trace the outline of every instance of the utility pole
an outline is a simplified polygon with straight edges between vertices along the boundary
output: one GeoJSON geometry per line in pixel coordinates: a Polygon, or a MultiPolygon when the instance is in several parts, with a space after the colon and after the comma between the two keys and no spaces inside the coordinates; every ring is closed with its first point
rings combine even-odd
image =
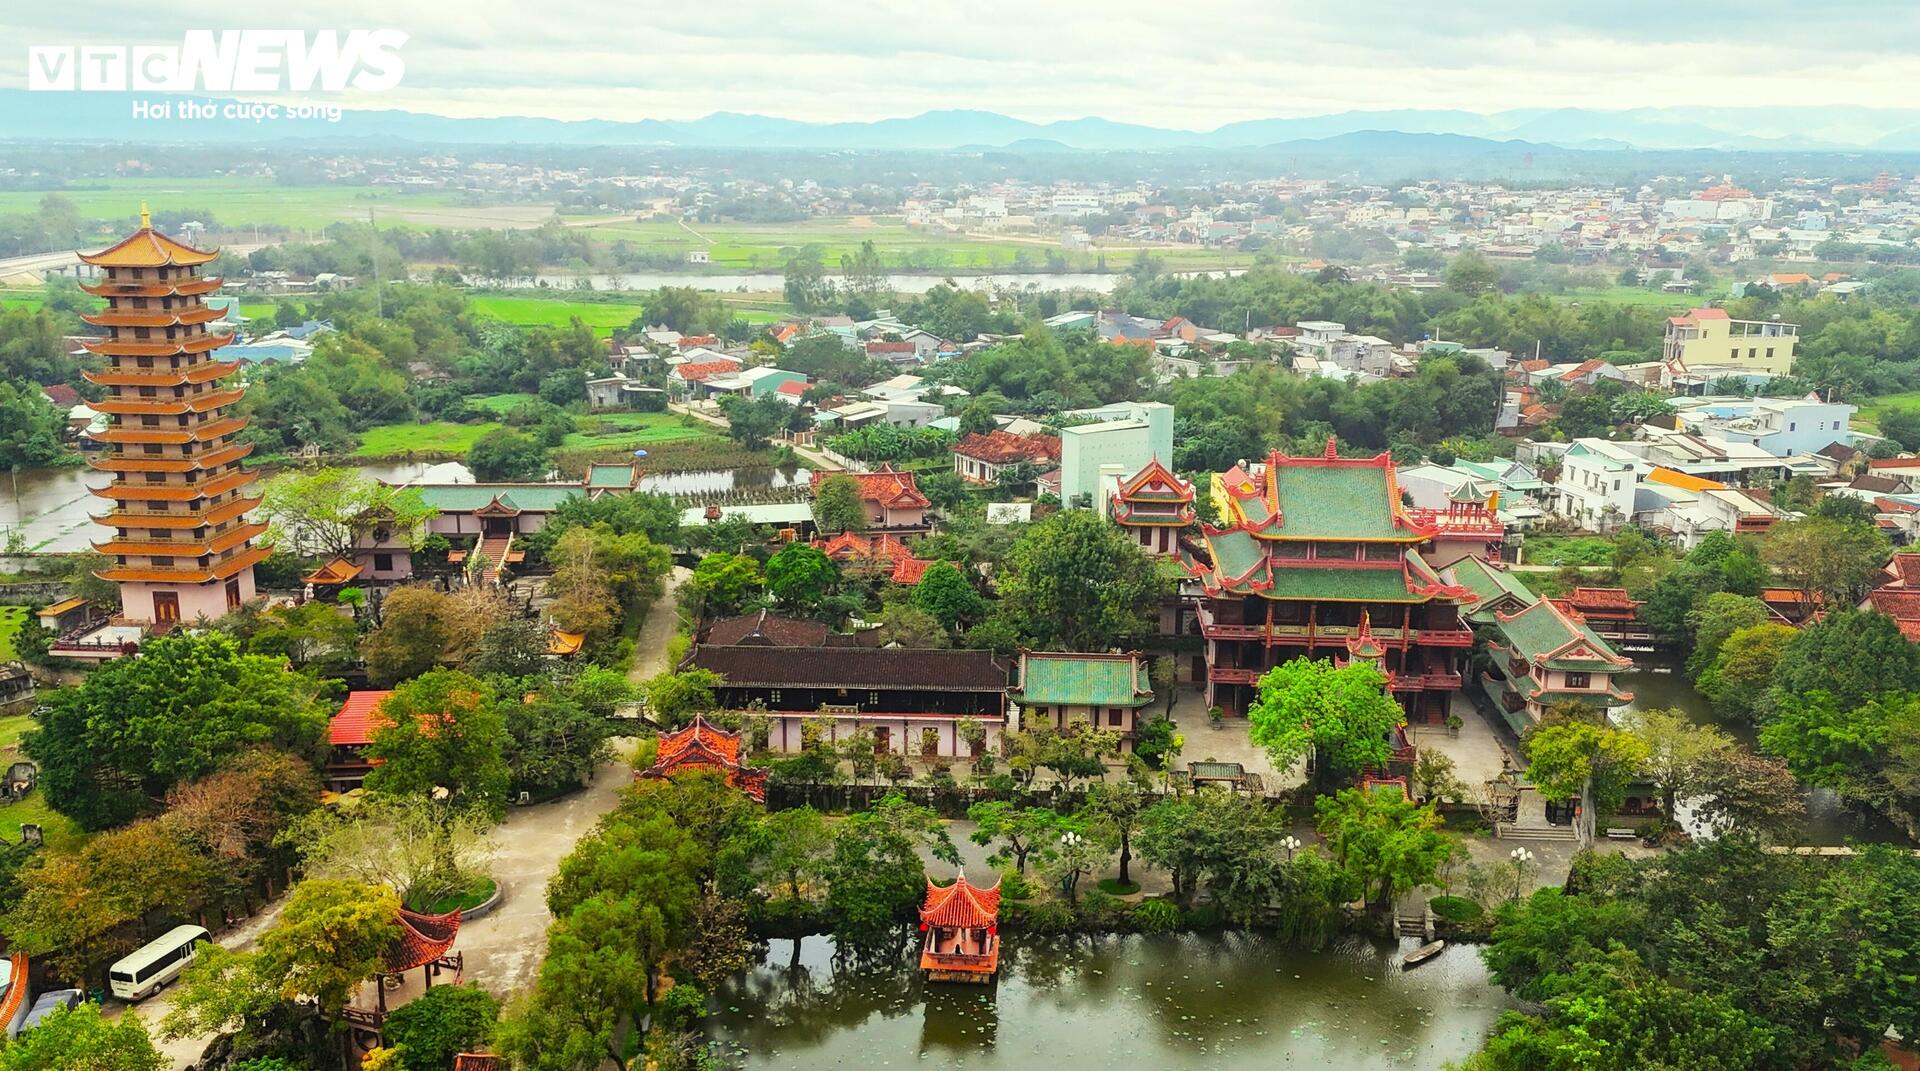
{"type": "Polygon", "coordinates": [[[368,212],[370,230],[369,249],[376,301],[376,318],[384,318],[383,297],[381,292],[378,259],[377,227],[374,220],[374,210],[370,206],[368,212]]]}

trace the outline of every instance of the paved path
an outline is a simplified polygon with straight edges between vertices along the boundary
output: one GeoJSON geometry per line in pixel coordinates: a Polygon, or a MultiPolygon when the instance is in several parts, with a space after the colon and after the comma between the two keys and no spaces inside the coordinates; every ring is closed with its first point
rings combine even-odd
{"type": "MultiPolygon", "coordinates": [[[[544,901],[547,882],[577,841],[593,830],[600,818],[617,806],[619,790],[632,782],[628,761],[632,740],[615,740],[616,758],[601,768],[585,789],[541,805],[511,809],[505,822],[492,833],[499,850],[491,869],[505,896],[498,910],[462,926],[456,948],[464,953],[465,977],[504,997],[531,986],[545,949],[545,933],[551,920],[544,901]]],[[[667,645],[677,627],[676,594],[686,570],[676,569],[659,598],[655,601],[637,639],[632,678],[640,681],[664,669],[667,645]]]]}
{"type": "MultiPolygon", "coordinates": [[[[619,789],[632,781],[627,758],[632,740],[615,740],[616,758],[601,768],[586,789],[543,804],[511,809],[506,820],[492,832],[499,849],[491,870],[505,893],[499,908],[485,917],[463,924],[456,946],[465,955],[465,978],[505,997],[532,985],[537,974],[550,918],[545,905],[545,885],[574,844],[593,829],[599,818],[617,806],[619,789]]],[[[651,609],[637,640],[632,676],[638,681],[664,668],[667,644],[677,628],[676,593],[687,572],[677,568],[651,609]]],[[[215,939],[224,947],[237,950],[249,949],[278,916],[281,901],[276,901],[254,917],[215,939]]],[[[174,1071],[181,1071],[198,1059],[211,1037],[196,1037],[156,1043],[174,1071]]],[[[151,1029],[170,1009],[170,990],[141,1003],[138,1010],[151,1029]]]]}

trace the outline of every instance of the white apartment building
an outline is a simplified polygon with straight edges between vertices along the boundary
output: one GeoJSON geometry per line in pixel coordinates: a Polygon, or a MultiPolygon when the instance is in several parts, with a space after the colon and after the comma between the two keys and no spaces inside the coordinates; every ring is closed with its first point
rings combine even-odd
{"type": "Polygon", "coordinates": [[[1594,531],[1609,531],[1631,520],[1634,512],[1636,488],[1644,461],[1616,444],[1599,438],[1581,438],[1573,441],[1561,457],[1561,470],[1555,484],[1557,511],[1574,522],[1594,531]]]}

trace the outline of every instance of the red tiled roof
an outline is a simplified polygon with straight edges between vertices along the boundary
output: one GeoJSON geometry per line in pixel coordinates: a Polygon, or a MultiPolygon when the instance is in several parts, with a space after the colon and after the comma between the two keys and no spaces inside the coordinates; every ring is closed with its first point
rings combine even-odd
{"type": "Polygon", "coordinates": [[[303,583],[324,586],[346,584],[359,577],[365,568],[344,558],[336,558],[303,577],[303,583]]]}
{"type": "Polygon", "coordinates": [[[449,913],[438,915],[421,914],[402,908],[398,919],[402,932],[399,941],[386,952],[386,972],[396,974],[424,966],[446,955],[454,943],[461,922],[461,911],[457,909],[449,913]]]}
{"type": "Polygon", "coordinates": [[[1710,308],[1698,308],[1691,310],[1688,315],[1696,320],[1703,319],[1729,319],[1729,315],[1724,309],[1710,308]]]}
{"type": "Polygon", "coordinates": [[[385,724],[383,720],[375,724],[375,712],[380,703],[393,693],[389,690],[360,690],[350,692],[342,706],[330,721],[330,741],[333,746],[364,746],[371,743],[373,733],[385,724]]]}
{"type": "Polygon", "coordinates": [[[934,884],[929,880],[925,902],[920,912],[920,922],[933,926],[961,928],[983,928],[996,924],[1000,895],[999,883],[989,888],[974,887],[962,874],[950,885],[943,887],[934,884]]]}
{"type": "Polygon", "coordinates": [[[865,347],[868,354],[889,353],[911,353],[916,352],[916,348],[911,342],[868,341],[865,347]]]}
{"type": "Polygon", "coordinates": [[[652,778],[668,777],[683,769],[711,769],[723,773],[729,783],[740,789],[752,799],[764,802],[767,770],[742,766],[740,760],[741,734],[717,728],[697,715],[692,723],[683,729],[660,736],[655,761],[641,776],[652,778]]]}
{"type": "Polygon", "coordinates": [[[42,387],[42,392],[50,401],[59,406],[70,408],[81,401],[81,397],[74,388],[66,384],[54,384],[42,387]]]}
{"type": "Polygon", "coordinates": [[[508,1066],[504,1058],[493,1054],[481,1053],[460,1053],[455,1056],[453,1071],[507,1071],[508,1066]]]}
{"type": "Polygon", "coordinates": [[[723,646],[739,646],[818,647],[826,643],[831,630],[823,623],[777,616],[763,609],[758,613],[719,620],[705,627],[699,642],[723,646]]]}
{"type": "Polygon", "coordinates": [[[1920,588],[1920,552],[1902,552],[1893,555],[1886,568],[1887,575],[1896,578],[1894,582],[1903,587],[1920,588]]]}
{"type": "Polygon", "coordinates": [[[877,503],[883,507],[927,507],[931,502],[919,491],[914,473],[895,470],[891,465],[883,465],[879,470],[863,473],[848,473],[824,471],[816,468],[811,473],[811,490],[817,496],[821,483],[826,479],[837,476],[848,476],[855,481],[862,501],[877,503]]]}
{"type": "Polygon", "coordinates": [[[687,382],[701,381],[714,376],[732,373],[740,369],[741,363],[730,360],[711,360],[713,361],[691,362],[683,364],[672,370],[675,376],[687,382]]]}
{"type": "Polygon", "coordinates": [[[1022,436],[1002,430],[996,430],[989,433],[970,433],[953,448],[955,454],[994,464],[1008,464],[1020,461],[1057,461],[1060,457],[1060,439],[1044,435],[1022,436]]]}
{"type": "Polygon", "coordinates": [[[1624,588],[1577,587],[1573,592],[1568,601],[1577,608],[1584,609],[1590,608],[1601,609],[1630,610],[1641,604],[1631,598],[1624,588]]]}
{"type": "Polygon", "coordinates": [[[780,384],[776,389],[776,393],[798,397],[804,395],[809,388],[809,384],[799,381],[787,381],[780,384]]]}
{"type": "Polygon", "coordinates": [[[894,583],[907,585],[918,584],[933,561],[907,557],[895,560],[893,570],[890,578],[894,583]]]}
{"type": "Polygon", "coordinates": [[[1910,640],[1920,642],[1920,591],[1908,591],[1896,588],[1883,588],[1871,592],[1867,598],[1871,608],[1894,619],[1899,626],[1902,634],[1910,640]]]}

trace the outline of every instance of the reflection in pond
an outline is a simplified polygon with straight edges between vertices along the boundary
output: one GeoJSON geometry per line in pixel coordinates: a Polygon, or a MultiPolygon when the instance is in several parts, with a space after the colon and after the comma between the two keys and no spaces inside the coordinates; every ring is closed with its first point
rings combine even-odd
{"type": "Polygon", "coordinates": [[[1399,970],[1397,945],[1352,938],[1318,954],[1293,951],[1261,935],[1227,934],[1055,938],[1009,937],[998,982],[990,987],[925,984],[903,943],[898,954],[856,964],[837,958],[830,938],[773,941],[764,961],[716,994],[715,1039],[748,1068],[945,1067],[1039,1071],[1106,1065],[1182,1069],[1297,1067],[1336,1071],[1406,1068],[1431,1069],[1474,1051],[1507,1001],[1470,947],[1452,948],[1413,973],[1399,970]]]}

